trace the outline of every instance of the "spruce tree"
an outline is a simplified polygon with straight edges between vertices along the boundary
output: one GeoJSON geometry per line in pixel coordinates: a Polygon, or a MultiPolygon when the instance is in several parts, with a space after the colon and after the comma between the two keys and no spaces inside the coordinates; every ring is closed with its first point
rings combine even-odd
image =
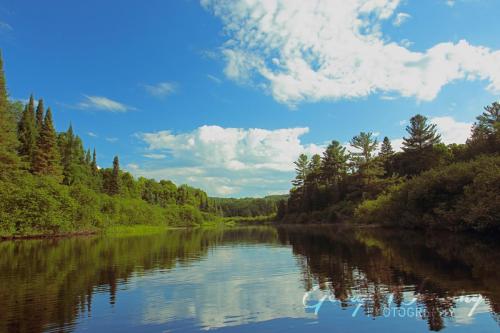
{"type": "Polygon", "coordinates": [[[93,154],[91,165],[91,169],[94,175],[96,175],[98,171],[98,169],[96,159],[96,151],[94,147],[93,154]]]}
{"type": "Polygon", "coordinates": [[[408,138],[404,137],[403,140],[403,151],[408,152],[416,152],[424,150],[432,147],[440,142],[440,136],[437,132],[436,125],[434,124],[429,124],[426,117],[418,114],[410,119],[410,125],[407,126],[406,129],[410,136],[408,138]]]}
{"type": "Polygon", "coordinates": [[[43,99],[39,99],[36,111],[36,126],[37,130],[41,130],[42,126],[43,128],[44,110],[44,106],[43,99]]]}
{"type": "Polygon", "coordinates": [[[34,152],[35,154],[37,135],[36,136],[35,120],[34,109],[27,104],[22,114],[21,119],[18,125],[18,138],[20,143],[19,146],[19,154],[23,159],[27,168],[31,170],[31,166],[34,158],[34,152]]]}
{"type": "Polygon", "coordinates": [[[394,155],[394,151],[392,147],[391,143],[388,137],[384,137],[379,155],[383,160],[386,160],[390,158],[394,155]]]}
{"type": "Polygon", "coordinates": [[[393,149],[390,141],[388,137],[384,137],[379,155],[378,155],[382,162],[385,172],[386,175],[389,175],[393,173],[392,161],[395,153],[393,149]]]}
{"type": "Polygon", "coordinates": [[[63,143],[62,151],[62,155],[63,177],[64,175],[63,183],[67,185],[72,184],[73,178],[73,147],[75,138],[73,131],[71,123],[64,137],[65,139],[63,143]]]}
{"type": "Polygon", "coordinates": [[[34,173],[42,175],[50,175],[60,179],[62,175],[62,172],[60,162],[60,156],[57,144],[57,136],[53,125],[51,109],[49,108],[45,115],[42,128],[39,134],[33,167],[34,173]]]}
{"type": "Polygon", "coordinates": [[[91,164],[91,158],[92,160],[90,149],[87,149],[85,156],[85,164],[88,166],[92,165],[91,164]]]}
{"type": "Polygon", "coordinates": [[[113,160],[113,168],[110,181],[109,184],[108,193],[111,195],[116,195],[120,193],[120,174],[119,161],[118,156],[115,156],[113,160]]]}
{"type": "Polygon", "coordinates": [[[0,53],[0,177],[4,177],[19,166],[19,159],[17,155],[18,143],[16,132],[16,122],[12,113],[10,112],[5,77],[3,67],[3,62],[1,52],[0,53]]]}

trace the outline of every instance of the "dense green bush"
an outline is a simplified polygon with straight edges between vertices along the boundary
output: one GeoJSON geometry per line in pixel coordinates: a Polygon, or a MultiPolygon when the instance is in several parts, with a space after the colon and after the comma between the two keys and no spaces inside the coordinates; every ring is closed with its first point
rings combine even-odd
{"type": "Polygon", "coordinates": [[[429,227],[455,229],[471,229],[480,230],[500,228],[500,178],[500,156],[483,156],[471,161],[456,163],[437,169],[429,170],[399,186],[392,187],[386,192],[375,199],[365,201],[359,205],[355,212],[355,217],[358,222],[367,223],[383,223],[391,225],[429,227]]]}

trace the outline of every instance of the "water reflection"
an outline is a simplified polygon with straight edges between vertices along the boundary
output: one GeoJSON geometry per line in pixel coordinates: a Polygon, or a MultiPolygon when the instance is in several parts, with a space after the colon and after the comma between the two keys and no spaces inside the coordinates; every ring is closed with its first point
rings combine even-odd
{"type": "Polygon", "coordinates": [[[500,307],[500,289],[499,282],[500,255],[499,246],[493,241],[449,234],[426,235],[413,232],[399,232],[382,229],[357,229],[325,227],[251,227],[225,230],[204,230],[174,231],[158,235],[113,237],[90,237],[49,240],[0,242],[0,332],[83,331],[193,331],[208,329],[248,331],[267,330],[310,331],[313,324],[318,329],[342,327],[357,331],[374,331],[392,329],[403,331],[481,329],[485,331],[498,330],[500,307]],[[317,305],[317,296],[331,296],[315,316],[314,309],[304,309],[302,297],[306,291],[314,291],[307,300],[308,306],[317,305]],[[475,308],[473,317],[468,315],[473,305],[465,295],[485,298],[475,308]],[[418,309],[421,319],[410,318],[408,309],[418,309]]]}

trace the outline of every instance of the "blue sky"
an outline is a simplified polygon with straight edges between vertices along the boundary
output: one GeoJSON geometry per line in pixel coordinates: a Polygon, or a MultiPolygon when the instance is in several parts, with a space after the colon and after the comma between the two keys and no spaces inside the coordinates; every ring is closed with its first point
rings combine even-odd
{"type": "Polygon", "coordinates": [[[120,156],[122,167],[138,176],[170,179],[204,188],[213,196],[256,196],[287,192],[293,173],[292,161],[301,153],[320,153],[326,143],[334,139],[345,142],[361,131],[371,131],[392,138],[396,147],[404,135],[405,120],[417,113],[422,113],[437,123],[446,142],[463,142],[472,123],[484,106],[499,98],[500,86],[500,23],[497,17],[500,5],[497,0],[384,0],[239,1],[208,0],[196,1],[30,1],[0,0],[0,39],[11,98],[25,100],[32,92],[52,107],[58,130],[65,130],[70,122],[89,148],[96,147],[100,166],[109,166],[115,153],[120,156]]]}

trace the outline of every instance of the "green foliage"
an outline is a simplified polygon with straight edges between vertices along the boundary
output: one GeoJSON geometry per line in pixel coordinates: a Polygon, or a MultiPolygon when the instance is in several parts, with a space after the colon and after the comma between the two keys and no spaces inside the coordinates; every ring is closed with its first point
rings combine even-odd
{"type": "Polygon", "coordinates": [[[49,175],[54,177],[61,180],[62,176],[61,160],[57,141],[57,135],[54,128],[51,111],[50,107],[46,112],[42,128],[39,133],[33,164],[33,173],[40,175],[49,175]]]}
{"type": "Polygon", "coordinates": [[[210,198],[211,205],[219,211],[221,216],[228,217],[250,217],[269,216],[274,214],[277,212],[279,203],[288,197],[286,195],[277,195],[273,196],[267,196],[263,198],[241,198],[237,199],[233,198],[210,198]]]}
{"type": "Polygon", "coordinates": [[[366,223],[384,223],[392,225],[457,229],[473,229],[477,230],[494,229],[500,230],[500,209],[498,205],[500,201],[500,156],[484,156],[472,161],[455,163],[445,167],[428,171],[398,186],[390,188],[387,192],[379,196],[374,200],[365,201],[356,209],[355,216],[359,221],[366,223]]]}
{"type": "Polygon", "coordinates": [[[23,113],[21,104],[8,101],[2,64],[0,56],[0,235],[30,235],[63,233],[77,231],[88,231],[120,225],[136,225],[181,226],[192,227],[201,225],[208,221],[212,224],[221,219],[212,214],[215,210],[204,191],[184,185],[178,187],[170,181],[136,180],[130,174],[120,170],[118,157],[113,158],[113,169],[98,169],[95,149],[91,158],[90,150],[85,151],[81,139],[74,134],[72,126],[64,133],[56,133],[53,122],[51,108],[44,114],[43,100],[40,100],[35,114],[34,99],[32,95],[23,113]],[[19,164],[19,156],[23,158],[24,164],[19,164]]]}
{"type": "Polygon", "coordinates": [[[18,125],[18,137],[20,145],[19,146],[19,154],[26,164],[27,169],[31,171],[31,166],[34,159],[35,151],[36,150],[37,132],[35,122],[35,120],[33,96],[31,94],[30,100],[27,106],[25,107],[18,125]]]}
{"type": "Polygon", "coordinates": [[[500,191],[499,123],[500,103],[493,103],[478,117],[471,137],[465,145],[452,144],[447,146],[441,142],[435,125],[428,122],[426,117],[419,115],[413,116],[407,129],[409,136],[404,139],[403,152],[394,153],[389,139],[385,136],[378,156],[373,156],[378,143],[370,133],[360,133],[351,140],[351,146],[357,150],[348,156],[337,141],[328,146],[321,160],[322,178],[315,177],[316,163],[309,163],[306,180],[298,187],[292,188],[288,202],[281,205],[277,216],[280,221],[286,223],[300,223],[309,222],[332,223],[353,218],[358,223],[372,223],[412,227],[485,230],[500,229],[500,215],[499,211],[500,191]]]}
{"type": "Polygon", "coordinates": [[[17,154],[18,144],[16,133],[16,125],[15,118],[11,111],[8,99],[5,77],[3,67],[3,60],[0,52],[0,179],[7,178],[10,173],[18,167],[19,162],[19,158],[17,154]]]}

